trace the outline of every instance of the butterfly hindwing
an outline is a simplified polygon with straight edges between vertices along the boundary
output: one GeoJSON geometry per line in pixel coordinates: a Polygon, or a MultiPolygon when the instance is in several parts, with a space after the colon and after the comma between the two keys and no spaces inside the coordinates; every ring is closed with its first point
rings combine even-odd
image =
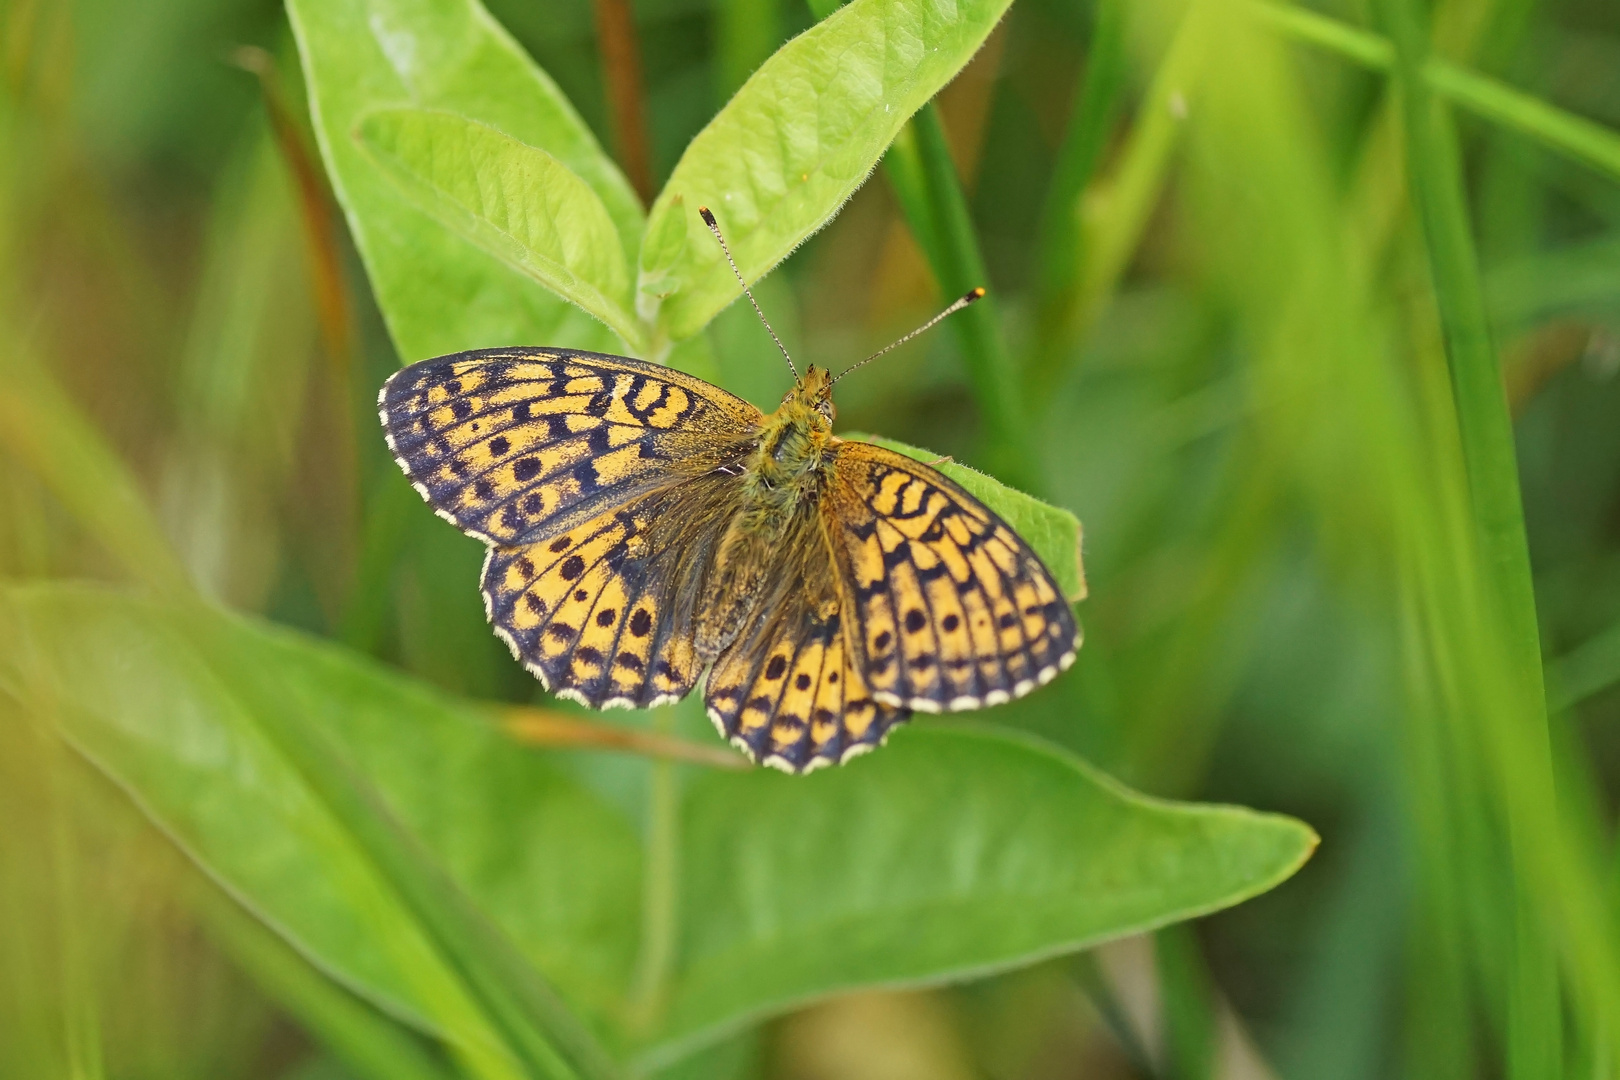
{"type": "Polygon", "coordinates": [[[839,762],[881,743],[891,728],[909,717],[909,710],[882,704],[872,697],[848,655],[835,574],[818,522],[808,513],[810,528],[798,532],[805,544],[785,547],[771,580],[785,584],[756,603],[736,639],[717,659],[707,678],[705,700],[709,715],[724,736],[754,759],[795,773],[839,762]]]}
{"type": "Polygon", "coordinates": [[[1073,662],[1079,633],[1067,601],[1039,558],[1001,518],[941,473],[898,453],[868,443],[846,442],[837,447],[832,479],[822,504],[850,619],[849,646],[874,698],[887,704],[929,711],[968,709],[1011,700],[1046,682],[1073,662]]]}
{"type": "Polygon", "coordinates": [[[379,395],[380,415],[395,459],[435,510],[468,533],[493,545],[513,545],[557,536],[643,494],[730,463],[757,432],[761,415],[755,407],[701,380],[666,367],[627,358],[564,350],[506,349],[457,354],[413,364],[391,376],[379,395]]]}
{"type": "Polygon", "coordinates": [[[691,690],[704,664],[696,651],[695,614],[710,561],[737,502],[737,480],[725,473],[712,473],[642,497],[543,541],[525,545],[492,547],[485,564],[483,588],[488,618],[515,654],[552,691],[593,707],[647,707],[677,700],[691,690]]]}

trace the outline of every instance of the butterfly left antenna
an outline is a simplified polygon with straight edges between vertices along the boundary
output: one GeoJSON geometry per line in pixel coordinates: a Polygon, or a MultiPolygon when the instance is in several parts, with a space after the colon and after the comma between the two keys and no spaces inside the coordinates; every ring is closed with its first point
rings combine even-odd
{"type": "Polygon", "coordinates": [[[706,206],[699,206],[698,211],[703,220],[715,237],[727,261],[762,323],[784,357],[793,375],[796,384],[801,382],[793,361],[763,313],[734,261],[713,214],[706,206]]]}

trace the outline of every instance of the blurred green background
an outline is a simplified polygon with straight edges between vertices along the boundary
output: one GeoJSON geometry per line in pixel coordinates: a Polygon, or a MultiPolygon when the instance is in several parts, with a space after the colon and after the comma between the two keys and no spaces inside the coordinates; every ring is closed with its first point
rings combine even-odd
{"type": "MultiPolygon", "coordinates": [[[[937,115],[968,201],[1030,454],[1000,446],[995,410],[973,394],[973,340],[943,329],[840,386],[840,421],[986,466],[1015,461],[1024,481],[1086,523],[1087,641],[1066,688],[987,716],[1062,744],[1146,792],[1291,812],[1321,832],[1323,847],[1292,882],[1225,914],[954,989],[845,997],[795,1013],[690,1074],[723,1077],[1609,1077],[1620,1071],[1620,870],[1611,826],[1620,779],[1620,92],[1620,9],[1610,0],[1443,0],[1278,8],[1246,3],[1019,0],[977,58],[937,99],[937,115]],[[1519,493],[1503,457],[1495,359],[1511,410],[1534,597],[1513,549],[1519,493]],[[1420,87],[1474,107],[1431,111],[1420,87]]],[[[489,632],[474,587],[478,547],[421,510],[387,457],[370,404],[395,356],[313,152],[286,15],[274,0],[7,0],[0,8],[0,568],[6,578],[187,579],[228,605],[336,639],[458,694],[530,702],[537,688],[489,632]],[[141,535],[122,500],[143,503],[162,535],[141,535]]],[[[358,1077],[329,1050],[321,1023],[254,960],[257,939],[115,787],[45,741],[0,697],[0,1077],[358,1077]]],[[[833,222],[758,286],[759,301],[799,360],[838,367],[907,331],[963,285],[937,279],[889,169],[880,169],[833,222]]],[[[688,141],[759,63],[816,17],[802,0],[637,0],[649,180],[661,184],[688,141]]],[[[488,5],[623,160],[627,139],[609,107],[594,10],[587,0],[494,0],[488,5]]],[[[750,308],[737,304],[706,331],[723,383],[769,409],[788,382],[750,308]]]]}

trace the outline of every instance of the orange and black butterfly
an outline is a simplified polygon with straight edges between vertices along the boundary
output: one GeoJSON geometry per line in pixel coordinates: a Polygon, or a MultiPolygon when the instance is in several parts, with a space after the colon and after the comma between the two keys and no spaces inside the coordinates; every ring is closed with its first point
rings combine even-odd
{"type": "MultiPolygon", "coordinates": [[[[1073,614],[1051,574],[1025,542],[997,515],[939,471],[886,448],[834,436],[831,374],[811,366],[770,416],[716,386],[667,367],[628,358],[560,349],[508,348],[457,354],[416,363],[390,377],[379,397],[389,448],[413,484],[437,513],[489,546],[482,586],[488,618],[515,655],[551,691],[592,707],[648,707],[677,701],[708,671],[704,704],[721,733],[751,758],[795,773],[844,760],[877,745],[912,712],[972,709],[1017,698],[1071,665],[1080,640],[1073,614]]],[[[976,289],[916,333],[983,294],[976,289]]]]}

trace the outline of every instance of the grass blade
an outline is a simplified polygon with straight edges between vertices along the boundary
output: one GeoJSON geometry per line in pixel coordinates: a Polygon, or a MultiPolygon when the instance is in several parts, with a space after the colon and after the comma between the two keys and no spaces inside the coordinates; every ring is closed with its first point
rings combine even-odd
{"type": "MultiPolygon", "coordinates": [[[[1423,76],[1427,45],[1415,6],[1405,0],[1383,0],[1382,9],[1396,45],[1395,70],[1405,130],[1408,164],[1445,339],[1461,445],[1487,584],[1495,594],[1522,707],[1520,746],[1532,752],[1515,764],[1537,800],[1552,805],[1553,791],[1537,619],[1510,410],[1490,332],[1470,224],[1457,142],[1446,114],[1436,107],[1423,76]]],[[[1526,1079],[1562,1073],[1561,1014],[1557,962],[1534,898],[1527,848],[1541,843],[1533,820],[1509,805],[1516,885],[1513,960],[1507,1014],[1509,1076],[1526,1079]]]]}
{"type": "Polygon", "coordinates": [[[1075,290],[1084,260],[1083,237],[1078,212],[1081,197],[1094,177],[1116,116],[1127,70],[1125,51],[1126,8],[1123,0],[1099,0],[1089,55],[1043,210],[1038,234],[1040,246],[1036,256],[1040,342],[1031,359],[1026,395],[1033,401],[1052,386],[1063,363],[1063,327],[1069,322],[1075,290]]]}
{"type": "MultiPolygon", "coordinates": [[[[1598,123],[1573,114],[1460,65],[1438,57],[1426,57],[1419,69],[1427,86],[1436,93],[1482,117],[1527,136],[1564,155],[1620,178],[1620,134],[1598,123]]],[[[1396,51],[1387,39],[1307,10],[1261,0],[1250,4],[1250,10],[1261,20],[1293,38],[1332,51],[1363,66],[1389,72],[1396,63],[1396,51]]]]}

